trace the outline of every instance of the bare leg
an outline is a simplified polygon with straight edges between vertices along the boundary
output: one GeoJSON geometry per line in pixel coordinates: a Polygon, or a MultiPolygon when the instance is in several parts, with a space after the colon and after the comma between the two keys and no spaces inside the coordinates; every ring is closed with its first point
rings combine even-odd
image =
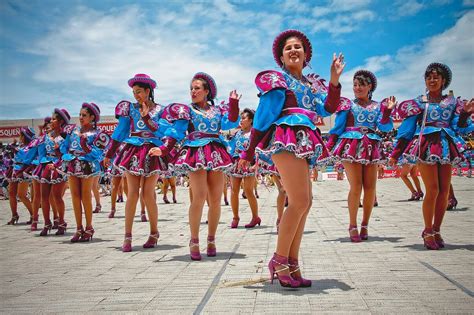
{"type": "Polygon", "coordinates": [[[20,199],[27,209],[30,215],[31,216],[33,212],[32,207],[31,201],[29,200],[27,196],[27,192],[29,188],[29,183],[27,182],[23,182],[18,184],[18,189],[17,193],[19,198],[20,199]]]}
{"type": "Polygon", "coordinates": [[[239,218],[239,200],[240,188],[242,180],[242,178],[235,177],[231,177],[231,206],[233,214],[233,218],[239,218]]]}
{"type": "Polygon", "coordinates": [[[208,215],[208,236],[215,236],[217,229],[221,213],[221,208],[222,188],[224,180],[224,174],[219,171],[209,171],[207,175],[208,197],[209,210],[208,215]]]}
{"type": "Polygon", "coordinates": [[[129,185],[126,204],[125,205],[125,234],[131,234],[132,232],[133,222],[136,210],[137,203],[139,198],[140,190],[140,185],[141,177],[126,173],[127,182],[129,185]]]}
{"type": "Polygon", "coordinates": [[[362,169],[363,171],[363,188],[364,192],[363,201],[363,214],[362,225],[366,226],[369,222],[374,203],[376,193],[377,171],[377,165],[364,165],[362,169]]]}
{"type": "Polygon", "coordinates": [[[97,177],[91,177],[89,178],[82,178],[80,179],[81,183],[81,201],[84,208],[84,211],[86,223],[86,228],[88,227],[92,227],[92,188],[93,184],[97,181],[97,177]]]}
{"type": "Polygon", "coordinates": [[[452,189],[451,181],[452,173],[452,166],[448,164],[446,165],[438,165],[438,170],[439,192],[436,201],[434,218],[433,227],[436,231],[440,231],[440,230],[447,207],[450,188],[452,189]]]}
{"type": "Polygon", "coordinates": [[[419,179],[418,178],[418,168],[416,165],[411,168],[410,173],[412,179],[415,185],[417,192],[422,192],[422,191],[419,179]]]}
{"type": "Polygon", "coordinates": [[[403,181],[413,195],[416,191],[408,177],[408,173],[409,175],[412,168],[413,167],[409,164],[405,164],[402,168],[400,174],[400,176],[403,181]]]}
{"type": "Polygon", "coordinates": [[[206,200],[208,191],[207,178],[207,172],[204,170],[199,170],[194,172],[189,172],[190,186],[192,190],[192,198],[189,210],[189,218],[191,237],[193,239],[199,239],[199,228],[201,220],[204,204],[206,200]]]}
{"type": "Polygon", "coordinates": [[[244,185],[244,190],[246,194],[249,205],[251,209],[252,215],[252,219],[254,219],[258,218],[258,205],[256,197],[254,193],[254,189],[255,183],[256,181],[254,176],[250,176],[252,177],[246,177],[243,179],[244,185]]]}
{"type": "Polygon", "coordinates": [[[425,229],[431,229],[433,225],[433,221],[434,217],[436,202],[437,201],[440,189],[438,170],[438,166],[420,163],[419,162],[418,166],[426,191],[422,206],[425,229]]]}
{"type": "Polygon", "coordinates": [[[77,228],[78,229],[82,228],[83,225],[82,220],[82,213],[81,192],[81,179],[73,176],[69,176],[69,184],[71,195],[73,207],[77,228]]]}
{"type": "MultiPolygon", "coordinates": [[[[343,162],[346,173],[350,186],[348,197],[349,219],[351,226],[357,226],[357,216],[360,199],[362,188],[362,179],[363,175],[362,168],[362,164],[358,163],[343,162]]],[[[373,205],[373,200],[374,196],[372,196],[372,207],[373,205]]]]}
{"type": "Polygon", "coordinates": [[[156,234],[158,231],[157,223],[158,221],[158,208],[156,202],[155,186],[158,179],[158,175],[152,175],[152,176],[144,178],[143,183],[142,192],[143,198],[148,214],[149,218],[150,230],[150,234],[156,234]]]}

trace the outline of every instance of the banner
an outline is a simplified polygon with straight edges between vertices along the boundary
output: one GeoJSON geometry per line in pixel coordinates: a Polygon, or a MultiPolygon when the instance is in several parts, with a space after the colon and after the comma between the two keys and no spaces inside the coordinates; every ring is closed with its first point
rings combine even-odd
{"type": "Polygon", "coordinates": [[[316,126],[325,126],[325,124],[323,119],[324,118],[318,115],[315,123],[316,126]]]}
{"type": "Polygon", "coordinates": [[[3,138],[17,138],[19,137],[21,128],[27,126],[15,126],[11,127],[0,127],[0,139],[3,138]]]}
{"type": "Polygon", "coordinates": [[[98,129],[107,134],[110,135],[114,132],[115,129],[118,124],[119,123],[115,123],[111,122],[113,123],[101,123],[97,124],[98,129]]]}

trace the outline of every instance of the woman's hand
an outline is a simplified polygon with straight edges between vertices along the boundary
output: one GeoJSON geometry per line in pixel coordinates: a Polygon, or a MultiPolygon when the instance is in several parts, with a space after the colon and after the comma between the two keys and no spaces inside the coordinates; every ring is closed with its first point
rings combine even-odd
{"type": "Polygon", "coordinates": [[[468,113],[472,113],[474,110],[474,98],[469,101],[464,102],[463,110],[468,113]]]}
{"type": "Polygon", "coordinates": [[[157,147],[155,147],[151,148],[148,152],[148,155],[151,156],[161,156],[162,154],[162,153],[161,149],[157,147]]]}
{"type": "Polygon", "coordinates": [[[229,98],[232,99],[240,100],[240,99],[242,95],[240,94],[239,96],[236,90],[232,90],[229,95],[229,98]]]}
{"type": "Polygon", "coordinates": [[[344,60],[344,56],[341,52],[338,57],[334,52],[330,71],[331,75],[330,82],[332,85],[337,86],[339,85],[339,79],[343,71],[345,66],[344,60]]]}
{"type": "Polygon", "coordinates": [[[141,103],[140,108],[139,106],[139,110],[141,117],[143,117],[147,116],[150,110],[150,106],[148,102],[148,101],[141,103]]]}
{"type": "Polygon", "coordinates": [[[399,103],[396,100],[395,96],[391,96],[388,98],[387,107],[388,109],[392,109],[399,103]]]}

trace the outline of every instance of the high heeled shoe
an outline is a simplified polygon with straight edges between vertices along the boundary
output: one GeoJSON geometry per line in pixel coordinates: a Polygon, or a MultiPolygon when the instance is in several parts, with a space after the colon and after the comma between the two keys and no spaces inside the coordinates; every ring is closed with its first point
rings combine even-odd
{"type": "Polygon", "coordinates": [[[189,243],[190,252],[190,256],[191,260],[198,261],[199,261],[203,258],[202,257],[199,250],[199,239],[194,239],[192,238],[189,243]],[[197,251],[193,251],[193,248],[197,248],[197,251]]]}
{"type": "Polygon", "coordinates": [[[123,201],[123,196],[121,195],[119,196],[118,197],[116,201],[118,203],[122,203],[123,201]]]}
{"type": "Polygon", "coordinates": [[[351,242],[358,243],[356,242],[361,242],[361,239],[359,233],[358,234],[358,229],[356,225],[349,225],[349,227],[348,229],[351,242]]]}
{"type": "Polygon", "coordinates": [[[445,243],[442,237],[439,230],[438,231],[433,229],[434,235],[434,239],[436,243],[440,249],[445,247],[445,243]]]}
{"type": "Polygon", "coordinates": [[[53,222],[52,230],[53,228],[53,230],[57,230],[59,225],[59,217],[54,217],[53,222]]]}
{"type": "Polygon", "coordinates": [[[288,259],[288,263],[290,274],[291,277],[295,280],[299,282],[299,287],[311,287],[312,283],[312,281],[308,279],[302,278],[300,270],[298,260],[290,257],[288,259]]]}
{"type": "Polygon", "coordinates": [[[18,223],[19,219],[19,215],[18,214],[14,214],[16,215],[13,215],[11,219],[9,219],[11,220],[7,222],[7,225],[16,225],[14,224],[18,223]]]}
{"type": "Polygon", "coordinates": [[[228,200],[225,198],[224,201],[225,205],[228,206],[229,204],[228,200]]]}
{"type": "Polygon", "coordinates": [[[256,226],[258,224],[260,227],[261,221],[260,217],[255,217],[257,218],[252,218],[252,219],[249,223],[245,225],[245,228],[252,228],[256,226]]]}
{"type": "Polygon", "coordinates": [[[110,214],[109,212],[108,218],[114,218],[116,210],[117,209],[111,209],[110,214]]]}
{"type": "Polygon", "coordinates": [[[131,252],[132,250],[132,234],[130,233],[125,233],[124,241],[122,247],[122,252],[131,252]]]}
{"type": "Polygon", "coordinates": [[[56,231],[55,235],[64,235],[66,231],[67,227],[67,223],[65,222],[61,223],[58,226],[57,233],[56,231]]]}
{"type": "Polygon", "coordinates": [[[39,235],[40,236],[47,236],[50,231],[51,231],[52,227],[51,221],[48,222],[50,223],[45,224],[45,225],[39,235]]]}
{"type": "Polygon", "coordinates": [[[417,194],[416,199],[417,201],[422,200],[423,200],[424,196],[424,193],[421,191],[420,191],[415,194],[417,194]]]}
{"type": "Polygon", "coordinates": [[[163,200],[165,203],[166,204],[170,204],[170,202],[167,197],[168,196],[164,196],[163,199],[163,200]]]}
{"type": "Polygon", "coordinates": [[[147,222],[148,221],[145,213],[141,213],[141,222],[147,222]]]}
{"type": "Polygon", "coordinates": [[[217,252],[216,253],[215,238],[214,236],[208,236],[207,241],[207,256],[210,257],[215,257],[217,252]]]}
{"type": "Polygon", "coordinates": [[[359,236],[361,240],[368,240],[368,224],[361,224],[361,228],[359,236]]]}
{"type": "Polygon", "coordinates": [[[429,249],[430,250],[438,250],[439,248],[438,244],[436,242],[434,237],[434,233],[432,229],[425,228],[425,230],[423,230],[422,235],[421,235],[423,239],[425,248],[429,249]]]}
{"type": "Polygon", "coordinates": [[[30,219],[25,223],[28,225],[32,224],[33,220],[33,216],[31,215],[30,214],[30,219]]]}
{"type": "Polygon", "coordinates": [[[86,227],[85,231],[84,232],[79,241],[82,242],[87,242],[92,241],[95,231],[91,225],[90,227],[86,227]]]}
{"type": "Polygon", "coordinates": [[[100,204],[97,204],[93,212],[93,213],[97,213],[101,212],[101,210],[102,208],[100,204]]]}
{"type": "Polygon", "coordinates": [[[449,198],[448,203],[447,209],[445,210],[451,210],[456,209],[458,202],[456,198],[454,196],[453,198],[449,198]]]}
{"type": "Polygon", "coordinates": [[[232,219],[231,226],[229,227],[233,228],[237,228],[239,223],[240,219],[239,217],[235,218],[235,217],[232,219]]]}
{"type": "Polygon", "coordinates": [[[37,226],[39,222],[38,221],[38,216],[37,216],[35,217],[34,217],[32,222],[31,224],[30,231],[36,231],[38,230],[37,226]]]}
{"type": "Polygon", "coordinates": [[[245,193],[246,192],[242,192],[242,197],[243,199],[247,199],[247,197],[245,193]]]}
{"type": "Polygon", "coordinates": [[[79,227],[78,226],[74,235],[70,240],[71,243],[74,243],[79,242],[84,232],[84,230],[82,226],[79,227]]]}
{"type": "Polygon", "coordinates": [[[418,196],[417,192],[412,192],[412,194],[410,198],[406,200],[409,201],[413,201],[417,200],[417,196],[418,196]]]}
{"type": "Polygon", "coordinates": [[[173,198],[173,203],[176,204],[177,202],[176,198],[174,196],[173,198]]]}
{"type": "Polygon", "coordinates": [[[259,195],[257,191],[255,191],[255,196],[258,200],[259,199],[259,195]]]}
{"type": "Polygon", "coordinates": [[[288,258],[274,253],[273,258],[269,261],[268,266],[270,273],[270,279],[272,284],[275,277],[279,280],[280,285],[283,287],[288,287],[295,288],[299,287],[300,283],[292,278],[290,275],[284,275],[279,273],[289,269],[288,262],[288,258]],[[281,267],[277,271],[276,267],[281,267]]]}
{"type": "Polygon", "coordinates": [[[143,248],[154,248],[157,243],[158,240],[160,235],[159,232],[154,233],[156,234],[150,234],[147,241],[143,244],[143,248]]]}

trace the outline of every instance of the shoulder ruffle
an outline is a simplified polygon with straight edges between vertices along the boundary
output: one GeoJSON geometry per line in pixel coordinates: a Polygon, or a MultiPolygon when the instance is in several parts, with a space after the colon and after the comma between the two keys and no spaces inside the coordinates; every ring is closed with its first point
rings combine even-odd
{"type": "Polygon", "coordinates": [[[326,84],[324,79],[319,76],[318,74],[312,73],[305,76],[311,83],[313,88],[314,88],[318,91],[323,93],[327,93],[328,92],[328,88],[326,84]]]}
{"type": "Polygon", "coordinates": [[[129,116],[130,112],[130,107],[131,103],[128,101],[121,101],[116,105],[115,112],[115,116],[117,119],[122,116],[123,117],[129,116]]]}
{"type": "Polygon", "coordinates": [[[104,149],[109,145],[110,141],[110,137],[104,132],[100,131],[96,136],[93,141],[93,145],[100,149],[104,149]]]}
{"type": "Polygon", "coordinates": [[[68,134],[72,133],[76,126],[75,124],[68,124],[64,126],[63,125],[62,132],[63,133],[68,134]]]}
{"type": "Polygon", "coordinates": [[[255,79],[255,83],[260,93],[264,94],[274,89],[280,88],[287,89],[288,87],[286,80],[282,73],[277,71],[271,70],[266,70],[257,74],[255,79]]]}
{"type": "Polygon", "coordinates": [[[349,99],[341,96],[338,108],[336,109],[336,113],[343,111],[350,110],[352,105],[352,101],[349,99]]]}
{"type": "Polygon", "coordinates": [[[169,122],[172,122],[178,120],[191,120],[190,111],[190,109],[188,105],[177,103],[172,103],[165,107],[165,109],[164,109],[161,117],[169,122]]]}
{"type": "Polygon", "coordinates": [[[416,115],[417,115],[423,112],[423,110],[420,106],[419,101],[418,103],[417,99],[411,99],[413,100],[409,100],[401,102],[397,107],[395,112],[400,119],[404,119],[411,116],[416,115]]]}

